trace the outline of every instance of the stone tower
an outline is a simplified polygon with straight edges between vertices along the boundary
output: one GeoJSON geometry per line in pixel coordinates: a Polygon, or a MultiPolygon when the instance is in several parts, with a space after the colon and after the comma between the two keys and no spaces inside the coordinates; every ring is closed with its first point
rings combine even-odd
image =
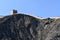
{"type": "Polygon", "coordinates": [[[18,13],[17,10],[15,10],[15,9],[11,11],[11,15],[17,14],[18,13]]]}

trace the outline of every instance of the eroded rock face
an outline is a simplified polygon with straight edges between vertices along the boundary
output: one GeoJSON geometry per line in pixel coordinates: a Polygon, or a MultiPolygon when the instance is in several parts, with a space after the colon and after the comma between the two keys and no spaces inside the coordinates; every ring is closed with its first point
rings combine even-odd
{"type": "Polygon", "coordinates": [[[27,15],[23,14],[18,14],[14,15],[6,16],[2,18],[0,18],[0,40],[60,40],[60,19],[53,19],[49,18],[45,19],[39,19],[32,16],[27,15]]]}

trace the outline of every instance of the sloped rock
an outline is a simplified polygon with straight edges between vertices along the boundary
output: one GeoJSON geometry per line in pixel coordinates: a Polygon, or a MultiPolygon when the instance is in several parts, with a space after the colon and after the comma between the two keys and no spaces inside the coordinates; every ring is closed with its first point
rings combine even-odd
{"type": "Polygon", "coordinates": [[[60,40],[60,19],[53,19],[49,18],[43,19],[39,18],[41,19],[37,18],[33,17],[33,16],[22,14],[14,14],[16,15],[12,15],[6,16],[2,18],[0,18],[0,40],[60,40]]]}

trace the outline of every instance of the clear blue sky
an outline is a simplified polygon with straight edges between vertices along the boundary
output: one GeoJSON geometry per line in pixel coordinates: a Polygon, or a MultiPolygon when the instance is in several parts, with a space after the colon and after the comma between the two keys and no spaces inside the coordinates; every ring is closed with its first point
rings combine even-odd
{"type": "Polygon", "coordinates": [[[36,16],[45,17],[56,16],[60,16],[60,0],[0,0],[0,15],[8,15],[9,14],[11,10],[15,9],[19,11],[19,12],[31,14],[36,16]]]}

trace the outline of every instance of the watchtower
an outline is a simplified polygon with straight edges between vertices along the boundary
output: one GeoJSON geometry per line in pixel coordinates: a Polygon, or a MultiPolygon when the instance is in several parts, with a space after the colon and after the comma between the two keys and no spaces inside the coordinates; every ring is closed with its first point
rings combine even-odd
{"type": "Polygon", "coordinates": [[[11,13],[11,15],[17,14],[18,13],[17,10],[12,10],[11,13]]]}

